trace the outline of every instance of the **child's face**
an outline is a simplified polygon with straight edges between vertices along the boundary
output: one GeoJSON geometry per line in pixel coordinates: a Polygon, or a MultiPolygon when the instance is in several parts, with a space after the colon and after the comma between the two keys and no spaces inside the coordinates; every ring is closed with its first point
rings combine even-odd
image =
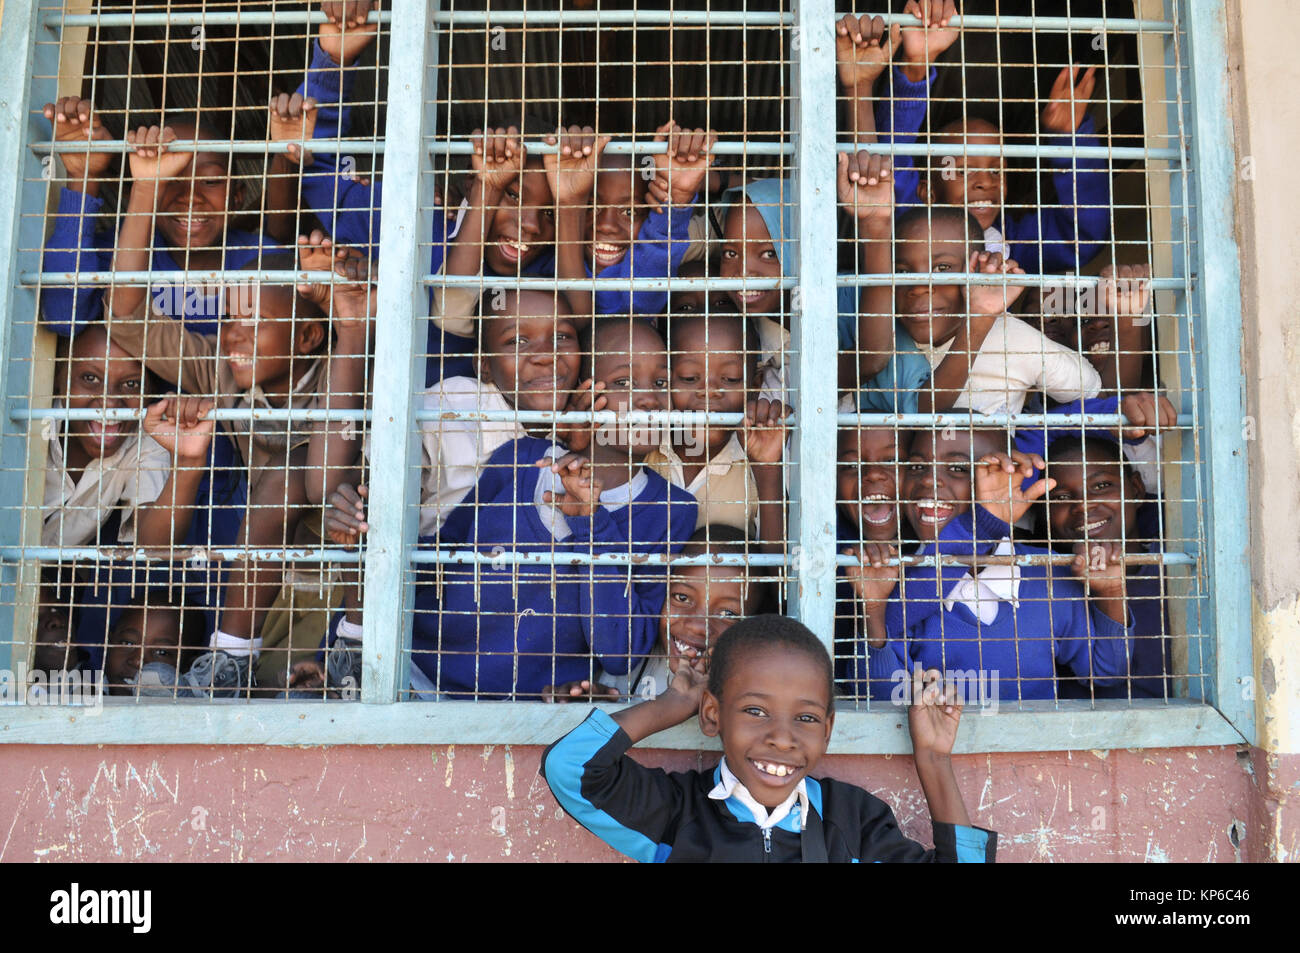
{"type": "MultiPolygon", "coordinates": [[[[232,204],[237,204],[238,190],[232,184],[229,173],[228,158],[216,153],[196,153],[183,177],[163,183],[158,199],[157,228],[172,246],[178,248],[206,248],[220,245],[232,204]]],[[[200,135],[192,125],[180,124],[172,127],[179,139],[193,139],[200,135]]]]}
{"type": "MultiPolygon", "coordinates": [[[[670,356],[672,388],[672,408],[679,411],[744,412],[747,403],[746,382],[755,373],[754,359],[743,354],[743,336],[740,321],[734,318],[707,319],[698,317],[677,322],[672,331],[673,350],[670,356]]],[[[714,454],[724,446],[735,428],[709,425],[706,429],[708,450],[714,454]]]]}
{"type": "MultiPolygon", "coordinates": [[[[144,369],[141,361],[110,342],[102,326],[91,326],[75,338],[70,346],[68,363],[60,362],[54,395],[62,397],[69,409],[94,409],[140,408],[144,389],[144,369]]],[[[127,437],[138,429],[138,422],[130,420],[75,420],[65,424],[68,440],[90,459],[111,456],[127,437]]]]}
{"type": "MultiPolygon", "coordinates": [[[[1005,170],[1002,159],[997,156],[968,156],[957,155],[943,158],[944,165],[938,173],[930,175],[930,186],[935,192],[933,204],[963,207],[974,216],[982,228],[988,229],[999,217],[1004,200],[1005,190],[1005,170]]],[[[964,136],[960,133],[946,133],[938,137],[940,141],[950,143],[1002,147],[1002,138],[996,127],[984,121],[971,121],[964,136]]]]}
{"type": "MultiPolygon", "coordinates": [[[[955,336],[960,327],[965,310],[965,298],[963,285],[898,285],[896,291],[896,311],[898,318],[914,341],[922,345],[941,344],[955,336]]],[[[919,221],[904,230],[895,243],[895,272],[902,274],[944,273],[965,274],[968,265],[966,238],[960,226],[947,220],[937,220],[930,223],[919,221]]]]}
{"type": "MultiPolygon", "coordinates": [[[[722,291],[709,291],[701,290],[678,290],[670,293],[668,314],[675,316],[706,313],[706,305],[709,314],[737,313],[737,309],[728,292],[722,291]]],[[[699,262],[692,262],[680,267],[677,277],[695,279],[706,277],[704,265],[699,262]]],[[[720,277],[719,271],[715,268],[713,274],[720,277]]]]}
{"type": "Polygon", "coordinates": [[[159,662],[175,668],[179,665],[180,643],[180,614],[172,607],[153,607],[146,612],[140,608],[130,608],[123,612],[112,632],[110,642],[105,658],[105,679],[109,685],[110,694],[131,694],[131,687],[125,683],[127,679],[136,677],[144,664],[159,662]]]}
{"type": "MultiPolygon", "coordinates": [[[[627,325],[608,329],[603,333],[595,335],[593,345],[597,350],[592,364],[594,380],[605,384],[606,409],[622,414],[631,411],[668,411],[670,400],[668,358],[663,340],[651,326],[641,320],[631,320],[627,325]]],[[[633,457],[640,457],[658,448],[660,427],[651,425],[601,425],[595,439],[600,445],[629,452],[633,457]]]]}
{"type": "Polygon", "coordinates": [[[69,650],[70,626],[68,612],[65,606],[52,602],[48,602],[39,609],[33,660],[33,670],[45,672],[58,671],[75,664],[77,652],[69,650]]]}
{"type": "Polygon", "coordinates": [[[952,518],[969,510],[973,500],[972,460],[978,460],[997,449],[991,436],[978,432],[957,433],[952,437],[947,437],[941,432],[918,431],[914,437],[902,479],[903,510],[917,538],[924,542],[936,539],[943,528],[952,518]]]}
{"type": "Polygon", "coordinates": [[[221,323],[219,345],[237,386],[245,391],[256,385],[270,393],[287,393],[292,387],[295,374],[300,375],[306,370],[307,362],[293,359],[310,354],[324,341],[324,326],[320,320],[293,317],[295,302],[293,294],[286,289],[273,286],[255,286],[250,294],[246,288],[232,288],[227,295],[227,315],[221,323]]]}
{"type": "MultiPolygon", "coordinates": [[[[495,313],[481,319],[488,322],[484,337],[485,353],[480,364],[482,381],[494,384],[512,406],[522,410],[552,411],[563,409],[577,384],[580,362],[577,330],[571,318],[550,313],[495,313]]],[[[515,303],[517,312],[554,310],[554,301],[548,296],[542,296],[541,307],[529,296],[521,296],[515,303]]]]}
{"type": "Polygon", "coordinates": [[[734,660],[720,699],[705,691],[700,716],[703,733],[721,737],[728,766],[758,802],[769,809],[781,804],[808,773],[814,769],[825,753],[834,724],[826,670],[804,652],[781,646],[772,646],[734,660]]]}
{"type": "Polygon", "coordinates": [[[885,427],[861,427],[840,431],[837,482],[839,506],[842,514],[867,540],[897,540],[899,536],[898,511],[898,431],[885,427]]]}
{"type": "Polygon", "coordinates": [[[670,671],[675,673],[682,658],[693,658],[703,655],[732,624],[752,613],[758,597],[757,587],[748,586],[742,567],[710,565],[674,567],[671,571],[667,595],[660,621],[660,639],[666,645],[670,671]]]}
{"type": "Polygon", "coordinates": [[[554,240],[554,200],[540,160],[530,161],[515,183],[507,187],[502,197],[486,242],[484,261],[491,270],[501,275],[514,274],[534,262],[554,240]]]}
{"type": "MultiPolygon", "coordinates": [[[[721,278],[780,278],[783,274],[782,264],[767,227],[758,209],[747,201],[744,206],[734,206],[728,213],[725,224],[720,266],[721,278]]],[[[766,290],[731,290],[727,292],[737,310],[746,315],[766,314],[780,319],[784,292],[780,287],[766,290]]]]}
{"type": "Polygon", "coordinates": [[[1094,461],[1084,464],[1080,453],[1072,451],[1049,462],[1049,475],[1058,482],[1048,495],[1047,512],[1054,538],[1067,541],[1096,540],[1122,540],[1127,535],[1134,535],[1138,510],[1145,494],[1141,479],[1136,473],[1126,478],[1121,464],[1110,461],[1094,461]]]}
{"type": "Polygon", "coordinates": [[[644,182],[634,170],[616,168],[598,172],[595,189],[596,206],[594,210],[593,227],[590,245],[586,251],[594,274],[621,262],[630,251],[634,240],[650,211],[644,202],[644,182]]]}

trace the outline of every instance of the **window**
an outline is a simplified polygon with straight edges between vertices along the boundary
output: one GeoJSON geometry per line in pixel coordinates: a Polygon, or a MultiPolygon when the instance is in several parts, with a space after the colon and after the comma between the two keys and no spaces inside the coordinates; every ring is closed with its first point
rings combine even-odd
{"type": "MultiPolygon", "coordinates": [[[[886,352],[864,338],[863,323],[891,312],[912,287],[934,296],[945,286],[933,244],[895,235],[887,268],[868,269],[833,188],[839,154],[855,152],[851,103],[836,83],[835,7],[828,2],[673,5],[403,4],[370,16],[379,34],[349,73],[324,66],[351,118],[330,136],[338,109],[318,108],[311,166],[293,164],[285,141],[268,142],[265,101],[304,82],[322,15],[302,4],[55,4],[9,0],[4,9],[4,117],[1,260],[8,262],[0,384],[6,399],[0,477],[0,610],[8,619],[0,660],[30,666],[43,606],[87,606],[161,588],[213,606],[240,573],[246,588],[277,591],[285,638],[261,657],[291,691],[295,658],[311,656],[345,587],[364,581],[360,682],[328,699],[255,697],[213,702],[137,697],[110,700],[92,717],[34,704],[5,710],[6,739],[61,742],[547,743],[582,713],[579,706],[544,706],[489,687],[495,665],[512,687],[531,658],[560,682],[560,608],[519,612],[518,587],[563,588],[594,639],[630,619],[649,632],[658,617],[656,598],[610,613],[596,591],[628,599],[681,550],[563,534],[484,546],[492,499],[475,495],[474,526],[456,537],[423,478],[426,437],[447,440],[457,424],[736,428],[743,414],[714,405],[642,415],[430,402],[423,393],[437,377],[484,375],[471,352],[518,358],[524,344],[497,340],[488,312],[524,289],[581,314],[587,297],[700,290],[775,298],[776,344],[765,348],[768,395],[794,405],[777,492],[759,493],[784,545],[717,547],[675,562],[758,567],[777,604],[826,637],[853,630],[854,598],[837,591],[837,573],[856,562],[837,535],[839,475],[856,469],[859,505],[925,499],[922,492],[867,494],[860,427],[965,437],[967,455],[981,425],[1029,433],[1120,425],[1119,409],[1055,408],[977,402],[976,365],[964,366],[967,395],[940,386],[941,353],[919,387],[874,377],[886,352]],[[220,381],[188,389],[216,397],[219,425],[280,434],[262,466],[331,477],[305,494],[368,481],[366,546],[360,551],[322,541],[323,524],[283,519],[292,493],[281,484],[253,485],[255,467],[237,443],[163,470],[174,484],[201,477],[199,522],[181,535],[177,507],[158,522],[173,544],[168,558],[113,544],[101,517],[140,528],[142,510],[108,479],[154,480],[140,440],[78,501],[65,495],[63,527],[48,538],[40,498],[51,446],[68,455],[72,421],[141,419],[152,382],[101,346],[102,377],[124,382],[113,412],[73,402],[74,352],[51,335],[51,300],[79,301],[134,278],[173,296],[171,313],[194,314],[184,297],[205,281],[230,316],[241,288],[299,283],[301,264],[272,247],[311,232],[312,218],[376,264],[375,322],[336,320],[314,332],[299,301],[281,379],[307,393],[320,373],[358,375],[327,401],[221,401],[220,381]],[[475,227],[474,189],[463,173],[476,128],[509,124],[513,112],[596,127],[633,193],[658,176],[654,130],[666,119],[719,132],[713,185],[767,181],[747,198],[765,224],[785,231],[766,273],[705,266],[696,280],[638,271],[592,281],[517,267],[550,234],[559,255],[574,224],[527,192],[553,186],[539,168],[519,175],[496,250],[511,278],[451,266],[458,229],[475,227]],[[161,267],[156,257],[115,275],[107,259],[50,265],[52,232],[127,213],[134,180],[121,136],[129,119],[151,113],[201,115],[192,183],[168,227],[198,234],[227,210],[262,217],[247,239],[224,223],[224,256],[178,232],[170,246],[196,249],[161,267]],[[71,146],[54,144],[40,105],[80,93],[111,126],[96,206],[66,194],[71,146]],[[553,641],[539,656],[510,647],[523,630],[553,641]],[[920,266],[899,252],[918,243],[930,254],[920,266]],[[839,343],[828,329],[854,298],[839,343]],[[278,214],[279,243],[257,237],[278,214]],[[48,568],[76,565],[75,587],[48,568]],[[204,180],[198,161],[210,155],[220,167],[204,180]],[[160,284],[176,266],[188,271],[184,283],[160,284]],[[309,470],[308,452],[340,460],[309,470]],[[261,535],[237,531],[246,511],[261,535]]],[[[993,299],[1023,285],[1020,317],[1059,321],[1076,377],[1124,375],[1128,356],[1147,365],[1108,385],[1121,397],[1159,389],[1176,405],[1149,468],[1162,500],[1143,536],[1169,616],[1170,671],[1153,699],[1139,699],[1126,678],[1116,699],[1098,697],[1095,653],[1063,675],[1026,662],[1073,596],[1036,597],[1050,618],[1031,632],[1013,625],[1012,661],[955,667],[999,671],[1016,686],[992,717],[968,719],[964,744],[982,750],[1226,743],[1252,737],[1244,537],[1236,252],[1229,227],[1230,142],[1224,107],[1220,10],[1176,1],[1038,3],[965,4],[957,38],[941,56],[918,139],[890,126],[865,151],[916,169],[916,193],[978,178],[977,167],[1006,163],[1008,182],[1000,228],[982,241],[1029,249],[1039,260],[1026,276],[972,281],[993,299]],[[1105,260],[1151,264],[1154,304],[1144,345],[1096,346],[1096,269],[1105,260]],[[1075,62],[1097,66],[1089,111],[1099,143],[1051,140],[1043,114],[1055,75],[1075,62]],[[1058,212],[1075,220],[1086,210],[1104,226],[1094,251],[1041,223],[1058,212]],[[1056,160],[1090,169],[1111,199],[1061,194],[1056,160]],[[1080,699],[1036,697],[1059,678],[1075,683],[1080,699]],[[1036,231],[1013,233],[1009,220],[1032,220],[1036,231]],[[991,144],[978,116],[1002,131],[991,144]]],[[[836,743],[839,751],[906,751],[902,721],[852,666],[859,649],[848,639],[836,743]]],[[[984,565],[1020,565],[1022,585],[1051,562],[1064,569],[1065,529],[1036,531],[1058,554],[981,554],[984,565]]],[[[502,442],[464,490],[479,493],[483,473],[524,471],[531,437],[502,442]]],[[[595,355],[647,353],[633,322],[625,336],[595,333],[595,355]]],[[[886,72],[873,97],[893,118],[914,93],[886,72]]],[[[734,199],[706,186],[696,203],[705,232],[734,199]]],[[[220,338],[219,353],[274,355],[265,327],[243,344],[220,338]]],[[[897,442],[886,453],[935,482],[938,456],[903,452],[897,442]]],[[[1042,377],[1049,349],[1040,333],[1031,347],[1005,344],[1042,377]]],[[[605,668],[635,668],[622,633],[605,668]]],[[[531,157],[554,154],[523,118],[531,157]]],[[[698,747],[695,732],[679,728],[662,743],[698,747]]],[[[912,199],[930,230],[939,207],[912,199]]],[[[727,249],[726,221],[717,222],[711,247],[727,249]]],[[[96,649],[111,649],[108,623],[99,621],[96,649]]],[[[158,204],[143,215],[152,227],[168,216],[158,204]]],[[[313,283],[346,283],[308,267],[313,283]]],[[[753,244],[750,223],[730,241],[753,244]]],[[[85,383],[101,399],[108,382],[85,383]]]]}

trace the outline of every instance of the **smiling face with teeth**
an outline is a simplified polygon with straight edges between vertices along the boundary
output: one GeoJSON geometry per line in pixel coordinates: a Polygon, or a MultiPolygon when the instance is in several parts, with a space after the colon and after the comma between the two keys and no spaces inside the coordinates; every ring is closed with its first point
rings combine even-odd
{"type": "MultiPolygon", "coordinates": [[[[95,323],[88,326],[67,345],[68,353],[57,361],[54,393],[69,409],[141,409],[146,377],[141,361],[110,341],[104,324],[95,323]]],[[[76,420],[65,423],[65,432],[68,438],[65,461],[69,469],[82,470],[91,460],[109,456],[116,451],[127,437],[138,429],[138,422],[129,420],[76,420]]]]}
{"type": "Polygon", "coordinates": [[[969,510],[973,500],[972,464],[986,455],[1003,449],[1002,443],[994,433],[978,430],[959,432],[948,438],[943,431],[917,431],[912,441],[907,463],[903,467],[902,486],[903,510],[917,538],[923,542],[937,539],[944,526],[953,518],[969,510]]]}
{"type": "Polygon", "coordinates": [[[580,358],[577,329],[562,296],[540,291],[511,291],[501,297],[501,311],[491,310],[478,321],[482,334],[477,364],[481,381],[495,385],[509,403],[517,409],[547,411],[562,410],[577,386],[580,358]]]}
{"type": "MultiPolygon", "coordinates": [[[[705,653],[729,627],[741,619],[755,613],[761,598],[761,583],[751,584],[742,567],[726,565],[674,567],[671,571],[667,596],[660,619],[660,639],[668,657],[670,670],[675,673],[682,658],[694,658],[705,653]]],[[[694,555],[698,553],[684,550],[682,555],[694,555]]]]}
{"type": "Polygon", "coordinates": [[[727,765],[755,799],[769,809],[781,804],[824,755],[832,732],[834,715],[827,660],[817,659],[799,646],[778,643],[756,646],[729,661],[719,695],[706,690],[700,709],[700,726],[705,735],[721,737],[727,765]]]}
{"type": "Polygon", "coordinates": [[[602,154],[594,191],[595,195],[591,235],[586,254],[594,275],[617,264],[627,256],[637,235],[649,212],[645,199],[647,183],[635,168],[631,154],[602,154]]]}
{"type": "MultiPolygon", "coordinates": [[[[953,155],[934,160],[936,167],[928,177],[923,176],[918,184],[918,195],[925,204],[963,207],[974,216],[982,229],[987,229],[998,220],[1004,200],[1006,183],[1003,159],[998,156],[973,156],[953,155]]],[[[1001,148],[1003,139],[997,127],[985,120],[971,120],[964,123],[960,120],[947,126],[934,137],[937,143],[947,145],[991,146],[1001,148]]]]}
{"type": "MultiPolygon", "coordinates": [[[[967,270],[969,258],[966,216],[949,212],[931,215],[924,208],[900,217],[895,245],[895,273],[902,274],[950,273],[959,281],[967,270]]],[[[895,306],[897,318],[912,339],[922,346],[936,346],[951,340],[960,329],[966,309],[964,284],[944,284],[898,285],[895,292],[895,306]]]]}
{"type": "MultiPolygon", "coordinates": [[[[230,175],[229,158],[216,153],[203,152],[195,154],[192,161],[179,178],[162,183],[157,202],[158,214],[156,224],[159,231],[173,248],[191,250],[220,249],[228,217],[239,208],[243,194],[242,186],[232,183],[230,175]]],[[[172,128],[178,139],[221,138],[215,131],[185,123],[173,123],[172,128]]],[[[196,265],[192,253],[189,265],[196,265]]]]}
{"type": "Polygon", "coordinates": [[[1137,512],[1145,497],[1145,488],[1139,473],[1121,462],[1119,447],[1111,441],[1093,437],[1085,442],[1068,438],[1055,444],[1050,449],[1047,475],[1056,480],[1056,485],[1048,494],[1047,515],[1054,539],[1071,542],[1090,540],[1116,540],[1135,535],[1137,512]]]}
{"type": "Polygon", "coordinates": [[[898,511],[898,431],[889,427],[863,427],[841,429],[839,435],[837,479],[838,503],[841,514],[866,540],[881,541],[897,540],[899,536],[898,511]]]}
{"type": "MultiPolygon", "coordinates": [[[[759,209],[746,199],[745,204],[733,206],[726,216],[719,270],[720,277],[732,279],[745,278],[775,279],[783,277],[783,266],[767,226],[759,209]]],[[[727,292],[738,311],[749,316],[763,315],[784,323],[784,290],[778,287],[767,289],[735,289],[727,292]]]]}
{"type": "Polygon", "coordinates": [[[219,329],[219,352],[226,362],[235,384],[243,391],[257,385],[270,396],[284,396],[289,394],[296,378],[305,372],[310,362],[308,358],[320,349],[326,340],[327,331],[316,306],[293,291],[292,287],[261,284],[250,290],[246,287],[234,286],[228,289],[226,297],[227,314],[219,329]]]}
{"type": "Polygon", "coordinates": [[[518,275],[537,259],[554,242],[554,201],[541,159],[533,156],[515,182],[505,188],[495,213],[485,243],[483,255],[485,266],[497,275],[518,275]]]}

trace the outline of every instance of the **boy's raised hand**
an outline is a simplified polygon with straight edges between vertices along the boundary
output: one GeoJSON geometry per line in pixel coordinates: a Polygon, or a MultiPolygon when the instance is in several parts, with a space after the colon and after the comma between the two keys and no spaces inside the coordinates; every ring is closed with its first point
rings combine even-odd
{"type": "Polygon", "coordinates": [[[783,457],[787,431],[784,419],[794,413],[794,409],[778,401],[762,398],[747,402],[742,434],[747,457],[753,464],[778,464],[783,457]]]}
{"type": "Polygon", "coordinates": [[[516,126],[504,128],[475,129],[472,134],[473,148],[471,159],[471,168],[484,187],[495,192],[501,192],[517,179],[526,163],[527,149],[516,126]]]}
{"type": "Polygon", "coordinates": [[[951,753],[957,736],[963,705],[955,684],[945,685],[942,672],[936,668],[921,672],[918,668],[913,671],[911,699],[908,714],[909,726],[914,756],[948,757],[951,753]]]}
{"type": "Polygon", "coordinates": [[[557,459],[547,458],[537,462],[537,466],[547,466],[559,476],[563,490],[559,495],[547,490],[543,495],[543,501],[555,506],[566,516],[581,518],[591,517],[595,513],[602,490],[602,483],[593,473],[591,462],[585,455],[578,453],[569,453],[557,459]]]}
{"type": "Polygon", "coordinates": [[[1118,317],[1143,317],[1150,302],[1149,282],[1151,275],[1149,264],[1117,265],[1112,264],[1102,268],[1097,289],[1098,308],[1103,313],[1118,317]]]}
{"type": "Polygon", "coordinates": [[[373,42],[378,33],[378,24],[367,23],[368,13],[379,8],[378,0],[343,0],[343,2],[322,2],[321,8],[328,20],[319,27],[318,39],[322,49],[340,66],[352,65],[365,48],[373,42]]]}
{"type": "Polygon", "coordinates": [[[370,261],[358,250],[344,245],[334,245],[321,229],[316,229],[308,236],[298,236],[299,267],[305,271],[330,271],[345,279],[347,283],[301,283],[296,286],[299,293],[318,304],[327,315],[334,319],[334,328],[344,330],[367,327],[374,315],[377,299],[377,289],[371,284],[370,261]]]}
{"type": "MultiPolygon", "coordinates": [[[[967,290],[967,305],[970,314],[996,316],[1005,313],[1024,292],[1024,286],[969,284],[967,290]]],[[[1013,260],[995,252],[977,251],[971,253],[968,270],[971,274],[1011,274],[1024,275],[1024,270],[1013,260]]]]}
{"type": "Polygon", "coordinates": [[[54,137],[57,142],[85,141],[88,147],[85,153],[59,153],[60,159],[69,178],[76,180],[97,178],[104,175],[112,161],[111,153],[89,151],[89,142],[110,140],[112,136],[103,125],[94,111],[90,100],[77,97],[62,97],[55,103],[45,103],[43,110],[44,116],[53,123],[54,137]]]}
{"type": "Polygon", "coordinates": [[[657,175],[650,185],[651,195],[658,204],[658,210],[662,210],[665,200],[677,208],[691,205],[705,180],[712,160],[711,151],[717,140],[717,134],[711,130],[682,128],[671,118],[656,130],[655,142],[667,143],[666,152],[652,156],[657,175]]]}
{"type": "Polygon", "coordinates": [[[988,454],[976,462],[974,470],[974,489],[975,503],[1003,522],[1011,525],[1021,518],[1033,503],[1055,487],[1057,480],[1040,478],[1026,489],[1022,488],[1023,481],[1034,475],[1035,469],[1041,472],[1046,466],[1041,455],[1013,451],[1010,455],[1001,452],[988,454]]]}
{"type": "Polygon", "coordinates": [[[682,709],[698,710],[708,683],[708,669],[711,652],[691,658],[681,657],[679,665],[670,682],[666,694],[674,701],[680,703],[682,709]]]}
{"type": "Polygon", "coordinates": [[[839,153],[837,160],[837,191],[840,204],[856,218],[860,225],[890,225],[893,220],[895,196],[890,157],[872,154],[864,150],[855,153],[839,153]]]}
{"type": "Polygon", "coordinates": [[[129,166],[133,178],[140,182],[156,184],[161,180],[179,178],[192,163],[193,153],[169,151],[168,146],[177,139],[172,127],[141,126],[136,130],[127,132],[127,142],[135,148],[129,155],[129,166]]]}
{"type": "Polygon", "coordinates": [[[564,703],[578,701],[617,701],[620,695],[618,689],[593,680],[584,679],[557,685],[546,685],[542,691],[543,701],[550,703],[564,703]]]}
{"type": "MultiPolygon", "coordinates": [[[[606,389],[606,383],[589,379],[579,386],[569,397],[565,409],[569,411],[588,411],[597,412],[605,409],[608,402],[607,394],[600,393],[606,389]]],[[[572,452],[584,451],[589,447],[593,428],[587,421],[577,423],[562,423],[556,425],[556,437],[572,452]]]]}
{"type": "Polygon", "coordinates": [[[1155,434],[1157,430],[1168,431],[1177,425],[1177,411],[1171,402],[1163,396],[1148,392],[1127,395],[1121,400],[1120,409],[1128,422],[1119,433],[1122,438],[1135,440],[1155,434]]]}
{"type": "Polygon", "coordinates": [[[881,16],[847,14],[836,23],[837,72],[840,85],[855,95],[869,95],[876,80],[887,66],[901,41],[902,31],[901,25],[896,23],[889,28],[881,16]]]}
{"type": "Polygon", "coordinates": [[[1076,66],[1063,68],[1054,82],[1049,95],[1049,101],[1042,112],[1042,125],[1044,130],[1061,134],[1071,134],[1077,129],[1085,117],[1096,82],[1096,67],[1089,67],[1076,87],[1074,81],[1080,67],[1076,66]]]}
{"type": "Polygon", "coordinates": [[[271,141],[278,142],[289,141],[287,156],[290,161],[297,164],[311,164],[312,154],[303,150],[298,141],[312,139],[316,120],[317,103],[315,99],[296,92],[292,94],[283,93],[272,96],[270,101],[268,134],[271,141]]]}
{"type": "Polygon", "coordinates": [[[921,21],[920,26],[907,26],[902,28],[901,37],[904,59],[910,66],[904,71],[914,83],[925,79],[929,68],[933,66],[938,57],[956,41],[960,30],[955,27],[949,28],[948,23],[959,14],[954,0],[908,0],[904,10],[904,14],[911,14],[921,21]]]}
{"type": "MultiPolygon", "coordinates": [[[[857,557],[861,565],[845,566],[845,577],[858,597],[873,611],[880,613],[897,586],[901,569],[898,565],[888,565],[888,560],[898,557],[898,549],[891,544],[876,542],[865,542],[859,547],[850,547],[844,550],[845,555],[857,557]]],[[[883,640],[870,639],[871,648],[883,647],[883,640]]]]}
{"type": "Polygon", "coordinates": [[[147,408],[142,428],[156,442],[170,453],[174,463],[205,465],[215,426],[215,420],[208,417],[215,405],[211,399],[184,395],[178,395],[161,399],[147,408]]]}
{"type": "Polygon", "coordinates": [[[594,190],[598,157],[610,140],[609,136],[597,137],[592,127],[572,125],[567,131],[561,128],[557,134],[546,137],[547,144],[557,146],[559,152],[547,154],[543,158],[547,179],[557,207],[572,207],[586,204],[594,190]]]}
{"type": "Polygon", "coordinates": [[[340,484],[330,496],[324,515],[324,528],[326,536],[330,541],[342,546],[351,547],[358,543],[362,534],[369,530],[365,509],[368,498],[368,486],[362,485],[355,488],[347,484],[340,484]]]}

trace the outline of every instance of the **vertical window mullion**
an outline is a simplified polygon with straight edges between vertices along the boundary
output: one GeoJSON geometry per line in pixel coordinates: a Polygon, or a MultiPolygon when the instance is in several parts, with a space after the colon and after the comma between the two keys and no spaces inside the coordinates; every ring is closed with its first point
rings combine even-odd
{"type": "Polygon", "coordinates": [[[797,0],[791,49],[792,93],[791,119],[795,149],[794,189],[782,200],[795,202],[799,266],[791,322],[798,358],[794,363],[792,394],[797,395],[793,455],[797,463],[791,483],[792,513],[791,539],[797,540],[794,590],[789,596],[799,618],[832,649],[835,605],[836,507],[835,471],[838,349],[835,330],[837,326],[836,245],[837,241],[835,7],[831,0],[797,0]]]}
{"type": "Polygon", "coordinates": [[[379,237],[380,261],[373,380],[383,384],[373,389],[370,437],[369,516],[371,524],[364,561],[364,620],[362,700],[369,703],[394,701],[410,640],[409,625],[413,586],[408,581],[409,557],[416,540],[420,459],[413,396],[423,377],[424,330],[428,296],[423,280],[429,262],[423,243],[431,233],[432,181],[427,135],[431,125],[426,105],[433,99],[425,93],[437,76],[437,39],[432,27],[436,2],[406,7],[401,23],[390,27],[381,233],[379,237]]]}

